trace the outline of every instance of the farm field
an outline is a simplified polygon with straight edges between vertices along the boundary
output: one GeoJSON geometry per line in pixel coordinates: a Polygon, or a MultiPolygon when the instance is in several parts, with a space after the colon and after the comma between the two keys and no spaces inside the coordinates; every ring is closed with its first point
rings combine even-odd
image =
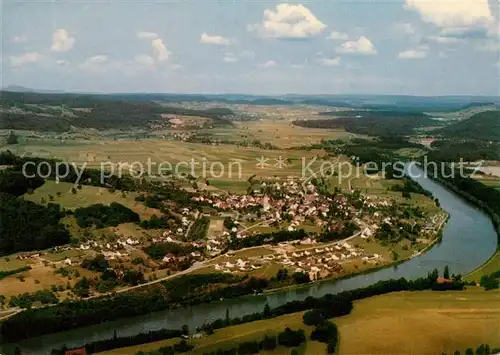
{"type": "Polygon", "coordinates": [[[437,292],[430,291],[394,293],[370,298],[355,302],[353,312],[349,315],[335,320],[340,333],[340,354],[440,354],[444,352],[452,354],[459,349],[475,348],[482,343],[487,343],[497,347],[500,316],[500,296],[498,292],[484,291],[478,288],[473,287],[465,291],[437,292]]]}
{"type": "Polygon", "coordinates": [[[500,270],[500,251],[497,251],[492,257],[491,259],[487,261],[484,265],[465,276],[465,279],[468,280],[475,281],[479,282],[479,281],[483,275],[489,275],[492,273],[500,270]]]}
{"type": "MultiPolygon", "coordinates": [[[[305,146],[318,143],[322,140],[349,139],[358,136],[341,129],[330,129],[308,128],[293,125],[290,119],[286,120],[271,120],[244,122],[240,123],[236,122],[236,129],[218,128],[208,131],[205,133],[213,139],[237,141],[252,141],[257,140],[263,143],[269,143],[280,148],[288,148],[301,146],[305,146]]],[[[306,115],[310,118],[315,118],[319,117],[308,112],[301,115],[306,115]]],[[[292,120],[298,118],[295,116],[291,116],[292,120]]]]}
{"type": "Polygon", "coordinates": [[[151,167],[151,174],[158,178],[162,173],[165,177],[169,171],[181,173],[193,173],[198,177],[203,177],[203,165],[205,161],[206,176],[211,180],[220,180],[223,188],[234,188],[229,182],[235,181],[240,187],[252,174],[263,177],[276,175],[280,177],[293,176],[300,177],[302,170],[302,158],[309,162],[316,156],[317,152],[292,150],[268,150],[249,147],[245,148],[232,145],[225,145],[215,146],[198,143],[192,143],[154,139],[148,139],[139,141],[127,140],[62,141],[58,140],[46,141],[35,140],[24,142],[11,148],[13,154],[59,159],[76,164],[81,168],[85,163],[87,168],[102,168],[106,171],[111,171],[118,175],[136,171],[142,165],[144,172],[148,172],[148,161],[151,167]],[[192,158],[194,163],[194,169],[190,169],[192,158]]]}
{"type": "Polygon", "coordinates": [[[125,205],[140,215],[142,219],[149,219],[154,214],[161,214],[158,210],[146,207],[143,203],[134,200],[139,195],[134,192],[128,192],[124,193],[118,190],[113,192],[106,188],[84,185],[77,189],[72,183],[62,182],[56,182],[52,180],[47,180],[43,185],[30,194],[25,194],[24,199],[38,203],[49,202],[60,204],[63,208],[73,210],[77,208],[84,207],[99,203],[106,205],[115,202],[125,205]],[[71,191],[74,187],[76,194],[71,191]]]}

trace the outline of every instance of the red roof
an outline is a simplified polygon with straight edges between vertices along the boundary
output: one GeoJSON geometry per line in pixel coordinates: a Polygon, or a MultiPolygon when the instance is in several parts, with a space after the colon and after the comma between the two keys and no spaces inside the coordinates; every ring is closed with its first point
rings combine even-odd
{"type": "Polygon", "coordinates": [[[447,283],[451,283],[454,281],[450,279],[447,279],[443,277],[442,278],[441,276],[437,278],[437,282],[438,284],[447,283]]]}
{"type": "Polygon", "coordinates": [[[81,348],[79,349],[75,349],[66,351],[65,354],[66,355],[88,355],[85,348],[81,348]]]}

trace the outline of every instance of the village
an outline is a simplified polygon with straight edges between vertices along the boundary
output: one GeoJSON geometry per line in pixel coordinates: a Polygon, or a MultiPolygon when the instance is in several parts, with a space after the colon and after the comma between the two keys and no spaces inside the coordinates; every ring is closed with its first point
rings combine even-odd
{"type": "MultiPolygon", "coordinates": [[[[68,266],[79,265],[82,259],[103,255],[112,265],[130,261],[138,256],[147,259],[152,272],[156,270],[171,270],[173,276],[177,272],[214,272],[259,275],[265,270],[286,269],[290,272],[307,274],[310,280],[346,275],[353,272],[394,262],[394,246],[382,245],[378,235],[382,226],[396,226],[404,219],[401,212],[410,207],[401,205],[393,199],[377,196],[365,196],[356,191],[340,192],[326,196],[319,193],[312,182],[302,185],[300,181],[288,179],[284,181],[268,180],[254,183],[250,192],[244,195],[212,193],[198,194],[191,199],[210,207],[203,210],[190,206],[177,206],[178,223],[161,230],[153,236],[139,237],[113,230],[117,235],[109,240],[89,240],[51,252],[78,251],[80,255],[65,258],[59,262],[68,266]],[[203,218],[207,220],[206,228],[196,235],[192,235],[193,226],[203,218]],[[297,238],[273,240],[274,233],[297,234],[297,238]],[[151,258],[150,248],[166,249],[160,257],[151,258]],[[255,245],[249,242],[263,235],[267,236],[255,245]]],[[[433,242],[445,220],[442,212],[411,219],[410,224],[420,226],[418,235],[411,244],[402,237],[398,253],[405,258],[416,254],[433,242]]],[[[37,255],[19,255],[18,258],[41,257],[37,255]]]]}

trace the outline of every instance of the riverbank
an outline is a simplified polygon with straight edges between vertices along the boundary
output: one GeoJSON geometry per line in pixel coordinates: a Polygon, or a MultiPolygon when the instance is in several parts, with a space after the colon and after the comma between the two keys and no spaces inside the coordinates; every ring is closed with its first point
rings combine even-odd
{"type": "Polygon", "coordinates": [[[496,271],[500,270],[500,216],[484,202],[473,196],[467,192],[460,189],[448,181],[442,178],[429,174],[430,178],[438,182],[481,210],[489,216],[495,228],[497,236],[497,249],[495,253],[481,265],[474,270],[464,275],[464,278],[470,280],[479,281],[480,277],[484,275],[488,275],[496,271]]]}
{"type": "Polygon", "coordinates": [[[431,174],[428,174],[428,177],[444,186],[448,189],[452,191],[460,196],[467,201],[483,211],[490,217],[493,224],[495,228],[497,235],[497,239],[498,247],[500,250],[500,215],[496,214],[494,210],[484,202],[472,195],[467,192],[460,189],[453,184],[446,180],[442,178],[435,176],[431,174]]]}
{"type": "Polygon", "coordinates": [[[345,280],[355,277],[372,273],[392,267],[396,267],[401,264],[421,255],[422,255],[431,250],[433,246],[442,241],[442,233],[446,224],[451,216],[448,213],[446,219],[441,224],[437,231],[437,236],[425,248],[418,252],[402,259],[389,263],[370,268],[338,277],[327,277],[310,283],[297,285],[291,285],[269,290],[264,290],[263,295],[270,295],[277,293],[288,291],[296,291],[305,288],[315,287],[313,285],[319,285],[323,283],[333,283],[338,281],[345,280]]]}

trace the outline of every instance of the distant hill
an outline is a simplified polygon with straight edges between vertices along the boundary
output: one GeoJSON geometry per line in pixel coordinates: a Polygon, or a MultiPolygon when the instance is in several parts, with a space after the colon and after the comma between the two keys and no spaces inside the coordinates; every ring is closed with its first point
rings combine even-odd
{"type": "Polygon", "coordinates": [[[475,114],[470,118],[443,128],[435,132],[447,138],[455,138],[490,141],[500,141],[500,110],[496,110],[492,111],[487,111],[475,114]]]}
{"type": "Polygon", "coordinates": [[[3,89],[4,91],[17,92],[29,92],[48,93],[62,93],[63,91],[56,90],[36,89],[29,88],[17,85],[8,85],[7,87],[3,89]]]}
{"type": "Polygon", "coordinates": [[[155,102],[149,102],[131,95],[127,98],[102,95],[50,93],[0,91],[0,107],[1,111],[0,124],[0,129],[53,131],[58,132],[67,132],[71,126],[82,128],[107,129],[128,129],[134,127],[150,127],[154,125],[168,127],[170,123],[161,116],[166,114],[205,117],[211,119],[212,125],[223,126],[232,126],[231,122],[223,117],[234,113],[231,109],[223,108],[211,108],[207,110],[199,110],[176,107],[163,106],[155,102]]]}
{"type": "Polygon", "coordinates": [[[322,116],[332,116],[335,118],[329,119],[307,120],[298,120],[294,122],[295,125],[312,128],[339,129],[340,128],[352,133],[383,137],[400,136],[406,136],[414,134],[417,129],[425,127],[436,126],[437,122],[431,117],[421,112],[393,111],[345,111],[341,112],[324,112],[319,114],[322,116]]]}

